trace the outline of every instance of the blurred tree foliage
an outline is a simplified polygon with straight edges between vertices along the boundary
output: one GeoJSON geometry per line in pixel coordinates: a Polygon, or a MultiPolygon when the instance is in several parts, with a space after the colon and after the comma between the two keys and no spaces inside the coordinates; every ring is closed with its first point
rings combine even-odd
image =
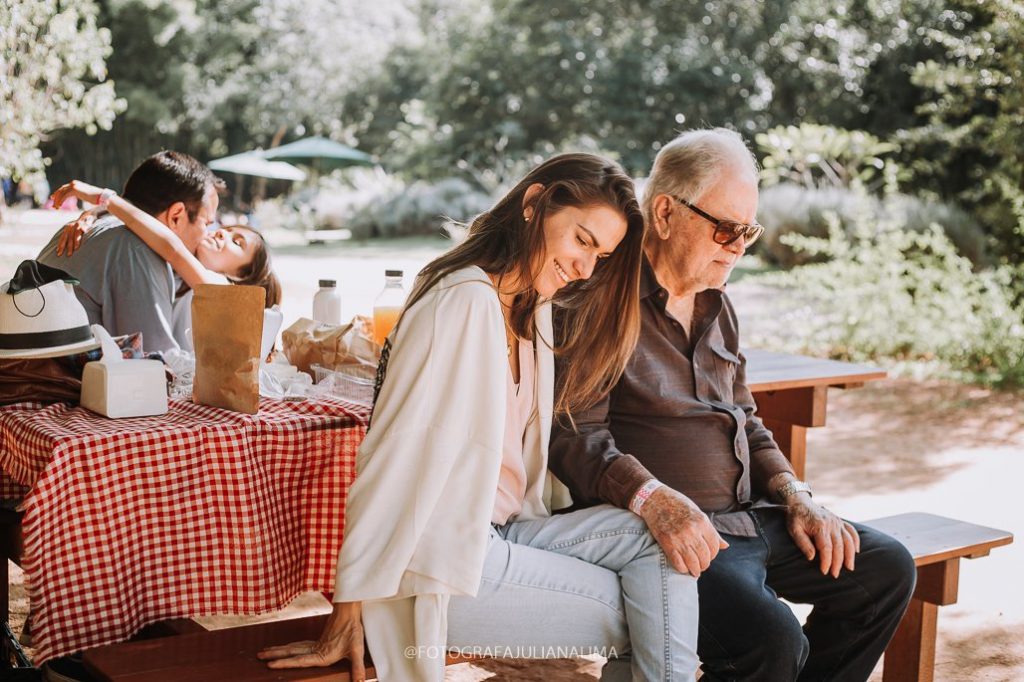
{"type": "Polygon", "coordinates": [[[50,180],[57,182],[76,174],[116,186],[139,159],[161,147],[176,146],[206,159],[319,132],[373,153],[409,180],[460,176],[489,188],[502,184],[539,158],[568,148],[601,151],[620,159],[632,173],[644,174],[659,146],[683,128],[728,124],[752,138],[780,126],[815,124],[868,134],[881,145],[895,144],[902,191],[962,202],[1000,242],[1006,258],[1021,260],[1021,99],[1022,0],[834,0],[824,9],[820,0],[493,0],[375,0],[371,11],[360,3],[317,0],[100,0],[100,24],[110,29],[115,53],[107,66],[129,106],[108,134],[69,132],[44,149],[56,158],[50,180]]]}
{"type": "Polygon", "coordinates": [[[44,160],[38,145],[57,129],[84,128],[93,131],[100,127],[109,128],[116,114],[124,108],[124,101],[116,99],[113,81],[108,80],[105,62],[111,51],[111,33],[97,22],[97,9],[92,0],[0,0],[0,177],[30,178],[44,171],[44,160]]]}
{"type": "Polygon", "coordinates": [[[79,176],[117,187],[142,158],[162,148],[177,148],[205,159],[272,144],[288,132],[293,137],[314,132],[345,138],[348,129],[342,112],[343,98],[369,65],[381,62],[414,17],[401,0],[376,0],[372,14],[364,11],[355,3],[311,2],[291,0],[99,0],[101,23],[110,28],[114,53],[107,66],[129,106],[110,131],[92,136],[69,131],[43,149],[54,157],[53,181],[79,176]]]}
{"type": "Polygon", "coordinates": [[[920,121],[916,111],[928,91],[911,83],[911,67],[923,59],[942,57],[943,49],[926,34],[942,8],[939,0],[842,0],[830,4],[827,17],[815,0],[738,1],[573,0],[551,3],[536,0],[476,1],[462,3],[461,11],[424,4],[421,25],[428,39],[421,45],[399,47],[384,64],[380,76],[350,95],[351,110],[363,110],[364,119],[352,122],[363,145],[384,154],[398,139],[424,151],[420,155],[403,146],[401,167],[414,176],[434,174],[441,168],[485,169],[549,154],[567,146],[600,148],[615,154],[632,172],[644,173],[660,145],[677,130],[707,124],[727,124],[747,134],[807,121],[871,133],[884,140],[895,131],[920,121]],[[375,123],[382,101],[399,105],[385,114],[385,126],[375,123]]]}
{"type": "MultiPolygon", "coordinates": [[[[945,49],[942,58],[920,62],[913,70],[913,83],[931,93],[931,98],[918,109],[927,121],[903,135],[906,159],[918,191],[956,199],[970,209],[988,228],[997,252],[1008,262],[1024,265],[1024,3],[1014,0],[991,0],[984,3],[970,0],[954,0],[943,12],[941,26],[929,35],[945,49]]],[[[1024,283],[1017,284],[1024,293],[1024,283]]]]}
{"type": "Polygon", "coordinates": [[[704,4],[651,0],[623,3],[606,0],[567,0],[556,3],[526,0],[425,7],[421,22],[429,39],[422,48],[401,47],[386,60],[379,77],[351,95],[351,109],[367,112],[355,129],[364,145],[382,154],[400,140],[404,147],[397,153],[414,162],[403,169],[417,176],[459,169],[469,173],[546,156],[566,147],[607,149],[634,170],[645,169],[661,143],[677,130],[707,122],[728,122],[749,132],[763,125],[768,83],[761,75],[749,46],[765,40],[758,4],[735,0],[710,0],[704,4]],[[384,112],[386,126],[376,122],[381,102],[398,103],[398,111],[384,112]]]}

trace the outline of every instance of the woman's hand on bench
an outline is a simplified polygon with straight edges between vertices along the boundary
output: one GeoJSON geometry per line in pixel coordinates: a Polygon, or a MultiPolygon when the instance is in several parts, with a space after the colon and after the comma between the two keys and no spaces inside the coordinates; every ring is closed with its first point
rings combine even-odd
{"type": "Polygon", "coordinates": [[[280,646],[269,647],[259,652],[257,657],[268,662],[268,667],[277,669],[288,668],[321,667],[330,666],[345,658],[351,660],[351,679],[355,682],[365,682],[366,677],[364,661],[364,633],[361,618],[361,602],[351,602],[349,603],[335,603],[333,612],[328,619],[323,632],[318,640],[297,642],[280,646]]]}

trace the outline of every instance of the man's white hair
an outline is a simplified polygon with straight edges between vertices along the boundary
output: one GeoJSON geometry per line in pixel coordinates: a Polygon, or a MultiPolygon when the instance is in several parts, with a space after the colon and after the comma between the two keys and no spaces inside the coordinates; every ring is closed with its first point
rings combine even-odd
{"type": "Polygon", "coordinates": [[[642,205],[645,220],[650,229],[654,224],[653,207],[653,198],[663,193],[695,203],[716,183],[723,173],[744,174],[749,173],[756,184],[757,178],[757,163],[740,134],[725,127],[685,131],[664,146],[656,156],[651,172],[643,190],[642,205]]]}

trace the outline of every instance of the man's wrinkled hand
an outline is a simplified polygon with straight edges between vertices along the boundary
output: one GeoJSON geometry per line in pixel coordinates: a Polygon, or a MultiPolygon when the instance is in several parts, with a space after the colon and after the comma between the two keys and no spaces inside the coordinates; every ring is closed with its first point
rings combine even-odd
{"type": "Polygon", "coordinates": [[[653,492],[641,509],[641,513],[653,537],[659,544],[672,566],[681,573],[687,573],[696,578],[707,569],[720,550],[725,549],[729,546],[716,531],[707,515],[685,496],[667,486],[662,486],[653,492]]]}
{"type": "Polygon", "coordinates": [[[855,569],[855,556],[860,550],[860,540],[859,535],[854,527],[804,494],[787,504],[787,524],[789,532],[795,543],[810,562],[817,556],[819,560],[819,567],[823,575],[831,575],[836,578],[844,566],[851,571],[855,569]]]}

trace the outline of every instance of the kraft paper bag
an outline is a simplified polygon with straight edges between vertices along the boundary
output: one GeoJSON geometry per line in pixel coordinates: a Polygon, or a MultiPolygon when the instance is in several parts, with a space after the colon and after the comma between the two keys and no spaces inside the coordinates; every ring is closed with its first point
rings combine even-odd
{"type": "Polygon", "coordinates": [[[259,286],[203,284],[195,288],[192,304],[192,332],[196,361],[193,388],[193,401],[198,404],[213,406],[249,414],[257,414],[259,405],[259,366],[266,291],[259,286]]]}
{"type": "Polygon", "coordinates": [[[322,323],[306,318],[300,318],[282,333],[282,342],[285,355],[290,363],[306,373],[312,374],[311,365],[316,364],[331,370],[344,365],[364,365],[375,368],[379,359],[380,347],[367,332],[369,319],[361,316],[356,316],[350,323],[342,325],[333,325],[322,323]]]}

